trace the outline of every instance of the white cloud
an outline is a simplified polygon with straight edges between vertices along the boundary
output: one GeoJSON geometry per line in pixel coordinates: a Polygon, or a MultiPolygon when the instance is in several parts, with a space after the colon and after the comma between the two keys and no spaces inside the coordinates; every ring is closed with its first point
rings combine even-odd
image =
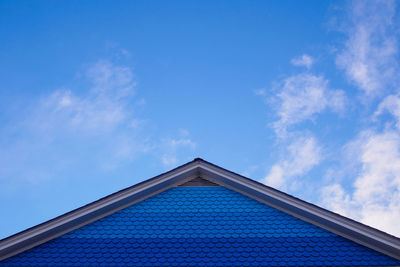
{"type": "Polygon", "coordinates": [[[396,125],[399,130],[400,128],[400,96],[398,95],[389,95],[380,103],[377,110],[374,114],[374,119],[376,120],[378,116],[382,115],[385,111],[389,112],[396,120],[396,125]]]}
{"type": "Polygon", "coordinates": [[[169,139],[167,142],[170,147],[174,149],[176,149],[180,147],[188,147],[194,149],[196,147],[196,143],[189,139],[169,139]]]}
{"type": "Polygon", "coordinates": [[[184,160],[192,159],[197,145],[190,137],[189,131],[185,129],[179,129],[178,134],[167,138],[149,127],[149,122],[138,115],[139,111],[146,103],[144,99],[136,96],[136,84],[133,72],[130,67],[118,65],[111,62],[102,60],[90,65],[79,77],[70,88],[61,88],[44,95],[31,99],[30,105],[16,117],[8,120],[11,124],[0,127],[0,180],[8,182],[26,182],[39,183],[49,179],[67,179],[67,177],[82,177],[83,173],[96,173],[92,176],[105,177],[118,169],[127,168],[137,159],[145,154],[154,158],[164,165],[170,167],[184,160]]]}
{"type": "Polygon", "coordinates": [[[264,97],[267,96],[267,92],[266,89],[262,88],[263,89],[258,89],[254,90],[254,93],[255,95],[264,97]]]}
{"type": "Polygon", "coordinates": [[[178,161],[178,160],[175,156],[171,155],[164,154],[161,159],[163,165],[168,166],[172,166],[177,165],[178,161]]]}
{"type": "Polygon", "coordinates": [[[353,1],[350,6],[348,22],[344,30],[348,38],[345,44],[345,48],[337,55],[337,64],[340,68],[344,69],[349,80],[351,81],[368,95],[374,95],[383,90],[386,85],[393,83],[393,79],[397,79],[398,73],[397,63],[395,58],[397,53],[397,31],[393,23],[393,19],[395,12],[395,1],[361,1],[353,1]]]}
{"type": "Polygon", "coordinates": [[[322,195],[321,194],[323,205],[326,207],[338,213],[349,217],[353,217],[355,215],[349,210],[352,209],[350,197],[345,191],[340,184],[334,183],[333,184],[323,187],[321,191],[322,195]]]}
{"type": "Polygon", "coordinates": [[[135,83],[132,71],[129,67],[119,66],[107,61],[99,61],[89,67],[84,76],[85,80],[78,80],[77,88],[65,89],[60,89],[49,94],[32,100],[31,106],[21,115],[22,119],[15,119],[12,124],[2,128],[0,140],[9,140],[1,146],[0,159],[3,164],[0,170],[0,177],[12,177],[36,180],[61,175],[65,169],[74,169],[80,164],[87,166],[95,166],[100,169],[111,169],[129,161],[138,154],[148,151],[149,143],[141,133],[142,124],[135,114],[134,95],[135,83]]]}
{"type": "Polygon", "coordinates": [[[306,69],[310,69],[314,62],[314,59],[310,56],[306,54],[303,54],[302,56],[295,58],[291,60],[291,64],[295,66],[302,66],[308,68],[306,69]]]}
{"type": "Polygon", "coordinates": [[[269,173],[262,181],[263,183],[274,188],[285,188],[285,181],[284,174],[285,176],[284,170],[281,165],[286,165],[284,161],[283,163],[278,163],[272,166],[272,167],[269,173]]]}
{"type": "Polygon", "coordinates": [[[284,154],[284,158],[274,165],[272,167],[268,175],[264,178],[262,182],[270,186],[284,190],[289,189],[299,182],[295,179],[310,171],[313,167],[319,164],[322,158],[321,147],[317,143],[314,137],[307,137],[303,136],[293,141],[286,149],[284,154]]]}
{"type": "Polygon", "coordinates": [[[73,92],[77,90],[65,89],[61,89],[56,91],[48,96],[43,97],[37,105],[34,113],[28,118],[32,122],[30,127],[35,127],[47,132],[58,131],[88,132],[97,133],[107,131],[111,131],[117,127],[124,125],[129,121],[133,122],[138,119],[135,118],[131,104],[134,96],[134,91],[135,83],[131,69],[127,67],[116,66],[109,62],[105,61],[99,61],[88,69],[86,75],[91,85],[89,89],[78,94],[73,92]]]}
{"type": "Polygon", "coordinates": [[[353,183],[353,191],[349,192],[345,191],[340,184],[333,184],[326,187],[322,190],[322,198],[325,206],[335,211],[387,232],[395,235],[400,236],[400,230],[397,225],[400,219],[400,135],[398,131],[386,130],[384,132],[378,133],[371,131],[365,131],[354,141],[348,145],[350,153],[357,156],[354,160],[360,164],[359,174],[353,183]]]}
{"type": "Polygon", "coordinates": [[[107,61],[99,61],[87,70],[86,75],[93,84],[95,86],[91,89],[98,93],[104,93],[110,91],[114,91],[113,95],[117,98],[123,97],[131,93],[133,88],[136,84],[133,78],[133,73],[131,68],[124,66],[118,66],[111,63],[107,61]]]}
{"type": "MultiPolygon", "coordinates": [[[[275,88],[278,92],[274,98],[275,108],[279,119],[271,124],[275,132],[279,139],[281,150],[284,153],[280,160],[272,166],[269,172],[262,181],[266,184],[279,189],[293,191],[297,190],[302,184],[301,178],[322,161],[322,148],[314,137],[297,131],[295,134],[288,134],[288,128],[292,126],[308,120],[312,120],[317,115],[329,109],[335,112],[343,112],[347,100],[343,91],[330,89],[328,82],[323,76],[319,76],[308,73],[302,73],[297,75],[291,76],[285,79],[275,88]]],[[[294,59],[294,64],[301,64],[300,59],[308,61],[310,67],[313,59],[304,56],[297,61],[294,59]]]]}
{"type": "MultiPolygon", "coordinates": [[[[388,113],[393,117],[386,121],[382,131],[377,127],[362,131],[355,140],[344,146],[345,155],[348,160],[346,166],[347,179],[340,178],[332,179],[331,183],[323,188],[321,192],[322,202],[326,207],[344,215],[400,237],[400,231],[397,224],[400,220],[400,100],[399,94],[393,94],[385,97],[373,114],[372,119],[376,126],[380,126],[380,120],[384,113],[388,113]]],[[[397,29],[398,25],[394,18],[396,10],[395,1],[353,1],[348,11],[349,15],[344,30],[347,35],[347,40],[344,48],[337,57],[337,65],[346,71],[347,78],[368,96],[382,95],[393,89],[398,82],[398,76],[399,70],[397,61],[398,51],[397,29]]]]}
{"type": "Polygon", "coordinates": [[[179,129],[179,133],[178,137],[174,138],[164,138],[161,142],[161,148],[160,148],[162,152],[161,161],[164,166],[169,167],[177,165],[181,161],[178,159],[191,159],[195,156],[190,153],[196,149],[197,145],[189,136],[190,134],[188,130],[184,129],[179,129]]]}
{"type": "Polygon", "coordinates": [[[303,73],[298,75],[292,76],[284,80],[282,84],[278,87],[279,91],[277,95],[278,102],[277,109],[277,113],[280,119],[273,124],[273,128],[274,128],[279,137],[286,137],[286,132],[288,127],[306,120],[312,119],[314,115],[322,112],[328,108],[337,112],[343,110],[345,105],[346,99],[343,91],[330,89],[328,85],[328,81],[321,76],[317,76],[303,73]]]}

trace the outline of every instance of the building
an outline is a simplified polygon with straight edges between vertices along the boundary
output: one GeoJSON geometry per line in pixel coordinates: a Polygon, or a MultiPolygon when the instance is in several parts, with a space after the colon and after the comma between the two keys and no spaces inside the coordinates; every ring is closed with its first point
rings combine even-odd
{"type": "Polygon", "coordinates": [[[41,224],[4,239],[0,241],[0,266],[400,266],[400,239],[316,206],[200,159],[196,159],[175,169],[115,193],[41,224]]]}

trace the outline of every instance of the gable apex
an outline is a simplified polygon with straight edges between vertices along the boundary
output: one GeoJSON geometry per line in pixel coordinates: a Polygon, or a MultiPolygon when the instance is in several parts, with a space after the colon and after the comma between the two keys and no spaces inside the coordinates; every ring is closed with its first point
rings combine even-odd
{"type": "Polygon", "coordinates": [[[222,186],[250,197],[286,213],[377,251],[400,260],[400,239],[378,230],[306,202],[260,183],[215,165],[200,158],[196,158],[192,161],[167,172],[122,190],[46,222],[11,236],[0,241],[0,260],[5,259],[76,229],[100,219],[173,187],[186,186],[222,186]]]}
{"type": "Polygon", "coordinates": [[[190,180],[178,186],[185,187],[194,187],[198,186],[200,187],[209,186],[220,186],[220,185],[210,181],[202,177],[197,177],[190,180]]]}

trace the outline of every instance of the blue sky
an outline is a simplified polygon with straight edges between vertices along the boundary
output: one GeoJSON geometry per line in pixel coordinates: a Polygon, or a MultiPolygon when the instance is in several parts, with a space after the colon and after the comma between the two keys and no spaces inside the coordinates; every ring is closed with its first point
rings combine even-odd
{"type": "Polygon", "coordinates": [[[397,223],[400,219],[400,137],[399,44],[399,8],[394,1],[108,1],[58,1],[20,2],[2,1],[0,6],[0,208],[3,218],[0,222],[0,239],[76,208],[121,189],[159,174],[199,156],[216,164],[400,237],[397,223]]]}

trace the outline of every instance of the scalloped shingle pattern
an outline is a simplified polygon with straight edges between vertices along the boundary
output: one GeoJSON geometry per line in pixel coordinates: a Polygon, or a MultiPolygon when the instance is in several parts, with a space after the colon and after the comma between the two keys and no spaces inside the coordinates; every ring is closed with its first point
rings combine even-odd
{"type": "Polygon", "coordinates": [[[399,261],[346,239],[238,193],[223,187],[179,187],[170,189],[136,204],[3,261],[0,266],[383,266],[400,265],[399,261]]]}

